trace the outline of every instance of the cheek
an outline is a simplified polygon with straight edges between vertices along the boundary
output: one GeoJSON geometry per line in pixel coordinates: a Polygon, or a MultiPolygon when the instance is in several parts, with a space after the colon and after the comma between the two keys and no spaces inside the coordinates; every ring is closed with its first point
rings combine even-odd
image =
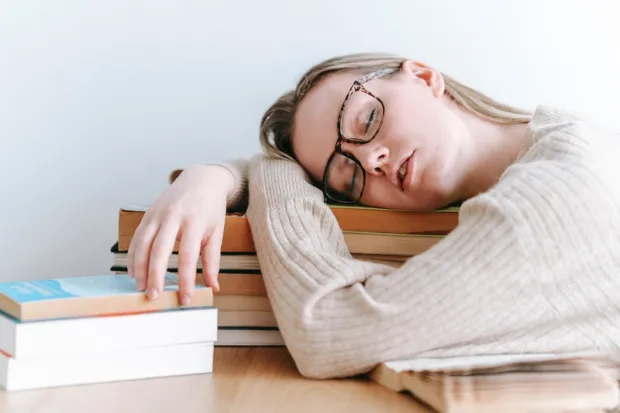
{"type": "Polygon", "coordinates": [[[408,102],[392,109],[390,114],[386,113],[385,122],[382,126],[385,134],[386,140],[393,144],[396,144],[396,148],[404,146],[404,149],[410,149],[409,146],[419,147],[421,145],[425,146],[427,142],[433,140],[444,126],[444,122],[441,118],[440,113],[434,108],[426,106],[426,103],[420,102],[408,102]]]}
{"type": "Polygon", "coordinates": [[[393,208],[402,206],[403,193],[399,191],[390,183],[383,178],[374,176],[367,176],[364,193],[361,201],[364,205],[382,208],[393,208]]]}
{"type": "Polygon", "coordinates": [[[305,149],[295,151],[295,155],[299,163],[306,172],[312,176],[312,178],[318,181],[322,181],[324,170],[327,160],[331,154],[330,150],[325,146],[322,147],[318,145],[308,145],[302,149],[305,149]]]}

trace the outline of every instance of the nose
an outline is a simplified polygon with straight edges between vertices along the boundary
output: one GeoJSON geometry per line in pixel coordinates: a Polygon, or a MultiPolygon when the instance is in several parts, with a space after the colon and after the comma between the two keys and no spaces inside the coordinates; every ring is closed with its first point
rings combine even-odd
{"type": "Polygon", "coordinates": [[[358,159],[368,174],[381,175],[387,172],[383,169],[388,166],[386,163],[389,157],[389,149],[378,142],[370,142],[366,144],[349,144],[343,145],[343,149],[351,153],[354,157],[358,159]]]}

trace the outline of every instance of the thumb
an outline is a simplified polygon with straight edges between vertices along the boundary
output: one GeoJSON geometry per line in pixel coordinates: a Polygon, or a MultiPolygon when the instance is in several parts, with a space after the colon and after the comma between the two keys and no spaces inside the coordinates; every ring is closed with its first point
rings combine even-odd
{"type": "Polygon", "coordinates": [[[223,222],[220,226],[216,227],[201,249],[202,271],[204,280],[207,286],[212,287],[216,292],[219,291],[218,275],[220,269],[221,247],[223,239],[224,225],[223,222]]]}

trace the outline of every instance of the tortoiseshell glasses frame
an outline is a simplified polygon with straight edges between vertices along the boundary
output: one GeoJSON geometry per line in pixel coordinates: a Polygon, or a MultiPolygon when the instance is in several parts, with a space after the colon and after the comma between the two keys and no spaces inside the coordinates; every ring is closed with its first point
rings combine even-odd
{"type": "Polygon", "coordinates": [[[338,203],[353,204],[359,202],[364,192],[366,181],[366,172],[360,161],[351,154],[342,150],[342,143],[360,144],[364,144],[373,140],[377,135],[381,127],[383,116],[379,119],[379,125],[370,137],[358,138],[344,136],[342,132],[342,121],[345,111],[346,105],[349,99],[354,93],[359,92],[365,93],[377,101],[381,106],[381,114],[385,114],[385,106],[382,100],[376,95],[365,88],[364,84],[369,82],[374,79],[391,74],[399,69],[394,68],[386,68],[371,73],[360,78],[354,81],[346,96],[341,106],[337,122],[337,127],[338,137],[335,144],[335,148],[328,161],[324,170],[322,186],[325,202],[333,201],[338,203]],[[346,157],[355,163],[362,176],[362,184],[359,193],[344,195],[347,199],[335,195],[330,195],[329,185],[328,184],[330,167],[335,158],[340,155],[346,157]]]}

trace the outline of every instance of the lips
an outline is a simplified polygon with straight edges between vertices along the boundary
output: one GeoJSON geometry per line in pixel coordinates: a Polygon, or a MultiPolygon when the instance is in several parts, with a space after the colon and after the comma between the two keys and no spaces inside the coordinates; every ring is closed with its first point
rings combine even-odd
{"type": "Polygon", "coordinates": [[[407,186],[408,186],[413,169],[413,158],[415,151],[401,164],[398,173],[401,189],[404,191],[407,186]]]}
{"type": "Polygon", "coordinates": [[[406,159],[401,165],[399,171],[399,178],[401,182],[401,186],[407,171],[407,161],[409,158],[406,159]]]}

